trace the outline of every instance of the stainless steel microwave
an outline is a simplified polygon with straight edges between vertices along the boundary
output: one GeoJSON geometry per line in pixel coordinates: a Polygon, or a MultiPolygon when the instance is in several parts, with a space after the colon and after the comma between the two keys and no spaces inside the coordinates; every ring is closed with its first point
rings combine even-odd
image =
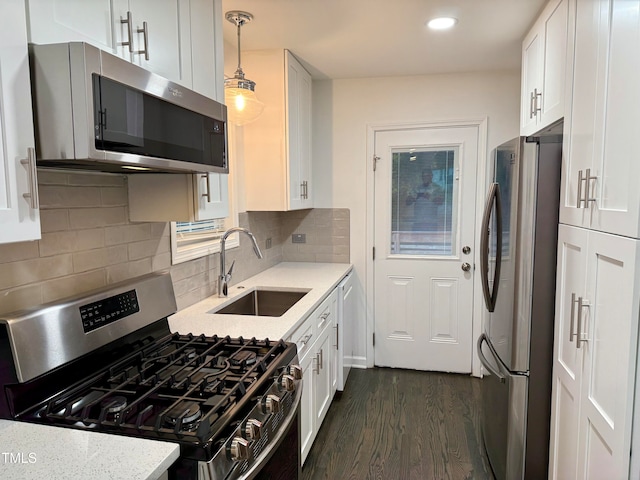
{"type": "Polygon", "coordinates": [[[46,167],[85,169],[124,173],[145,172],[207,172],[228,173],[226,106],[88,44],[80,42],[62,44],[30,45],[30,64],[36,133],[36,153],[38,165],[46,167]]]}

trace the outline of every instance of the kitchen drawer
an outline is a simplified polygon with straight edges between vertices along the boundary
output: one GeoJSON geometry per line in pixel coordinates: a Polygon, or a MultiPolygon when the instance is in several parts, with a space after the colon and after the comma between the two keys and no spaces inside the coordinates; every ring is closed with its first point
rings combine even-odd
{"type": "Polygon", "coordinates": [[[326,298],[314,312],[311,317],[315,319],[316,331],[320,336],[327,327],[335,322],[337,312],[336,308],[337,302],[337,291],[334,289],[330,295],[326,298]]]}
{"type": "Polygon", "coordinates": [[[301,362],[315,339],[313,333],[314,323],[311,316],[291,335],[290,341],[296,343],[297,347],[298,358],[301,362]]]}

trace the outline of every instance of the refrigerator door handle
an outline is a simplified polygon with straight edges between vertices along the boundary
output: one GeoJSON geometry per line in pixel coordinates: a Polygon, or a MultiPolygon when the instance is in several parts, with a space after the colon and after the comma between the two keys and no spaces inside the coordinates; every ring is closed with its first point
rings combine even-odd
{"type": "Polygon", "coordinates": [[[500,274],[502,249],[502,210],[500,189],[499,184],[494,182],[490,185],[489,193],[485,207],[481,227],[481,275],[483,291],[486,306],[489,312],[493,312],[495,308],[498,290],[500,274]],[[493,288],[490,292],[488,273],[489,259],[489,242],[490,236],[489,225],[494,204],[495,204],[495,210],[497,230],[496,235],[496,262],[494,271],[493,288]]]}
{"type": "Polygon", "coordinates": [[[506,377],[496,369],[492,367],[482,352],[482,345],[485,341],[496,361],[499,361],[498,356],[490,342],[488,340],[485,333],[482,333],[478,339],[477,344],[478,356],[483,366],[492,374],[498,378],[501,383],[505,383],[506,377]]]}

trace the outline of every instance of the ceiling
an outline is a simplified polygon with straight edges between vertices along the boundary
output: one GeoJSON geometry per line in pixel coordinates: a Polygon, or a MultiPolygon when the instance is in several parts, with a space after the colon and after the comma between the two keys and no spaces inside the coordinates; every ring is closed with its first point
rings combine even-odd
{"type": "MultiPolygon", "coordinates": [[[[223,11],[242,10],[254,15],[254,20],[241,28],[242,50],[288,48],[304,63],[314,78],[351,78],[414,75],[494,70],[519,69],[522,39],[547,0],[222,0],[223,11]],[[425,27],[425,21],[442,14],[458,18],[458,24],[450,31],[431,31],[425,27]]],[[[237,32],[234,24],[223,19],[223,33],[225,41],[237,48],[237,32]]]]}

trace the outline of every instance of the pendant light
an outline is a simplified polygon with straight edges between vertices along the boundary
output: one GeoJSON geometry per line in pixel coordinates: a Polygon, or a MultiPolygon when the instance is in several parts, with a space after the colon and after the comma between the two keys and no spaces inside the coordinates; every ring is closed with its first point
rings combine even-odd
{"type": "Polygon", "coordinates": [[[258,118],[264,108],[264,104],[257,99],[255,92],[255,82],[245,78],[244,72],[241,67],[241,27],[253,19],[253,15],[247,12],[239,11],[228,11],[225,16],[228,21],[236,25],[237,29],[238,47],[238,65],[233,78],[225,79],[225,103],[227,106],[229,120],[236,125],[240,126],[251,122],[258,118]]]}

